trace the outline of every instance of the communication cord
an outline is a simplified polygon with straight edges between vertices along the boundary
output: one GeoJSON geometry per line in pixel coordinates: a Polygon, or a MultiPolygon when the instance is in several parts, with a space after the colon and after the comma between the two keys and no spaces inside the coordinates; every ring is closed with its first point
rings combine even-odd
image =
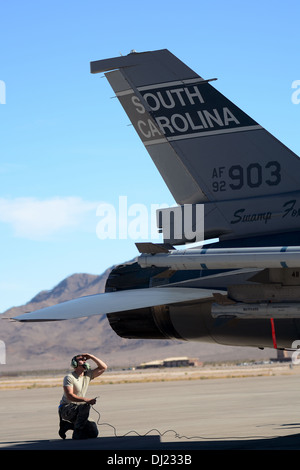
{"type": "MultiPolygon", "coordinates": [[[[162,437],[168,433],[174,433],[174,437],[178,439],[185,439],[190,440],[194,439],[203,440],[224,440],[224,437],[215,437],[193,436],[183,436],[178,434],[175,430],[171,429],[161,432],[158,429],[154,428],[148,431],[144,434],[141,434],[134,430],[131,430],[124,434],[119,436],[117,433],[116,427],[109,423],[100,423],[101,416],[100,412],[91,405],[91,408],[97,413],[98,417],[97,422],[97,426],[108,426],[112,428],[116,438],[120,438],[125,437],[132,433],[133,433],[140,437],[144,437],[148,435],[152,432],[155,432],[162,437]]],[[[280,436],[245,436],[244,437],[238,436],[226,436],[226,439],[241,439],[239,440],[246,439],[266,439],[277,438],[280,436]]]]}

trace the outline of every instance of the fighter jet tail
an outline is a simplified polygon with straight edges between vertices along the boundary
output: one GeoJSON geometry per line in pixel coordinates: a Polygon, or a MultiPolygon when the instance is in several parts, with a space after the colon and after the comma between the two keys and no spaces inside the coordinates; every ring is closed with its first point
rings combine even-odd
{"type": "Polygon", "coordinates": [[[237,238],[241,236],[282,231],[282,227],[295,231],[295,222],[290,215],[300,208],[299,189],[299,178],[300,162],[298,157],[225,96],[212,86],[211,80],[205,80],[167,50],[159,50],[154,52],[136,53],[91,63],[91,73],[104,72],[109,82],[178,205],[204,203],[205,207],[206,236],[219,236],[227,238],[237,238]]]}
{"type": "Polygon", "coordinates": [[[294,190],[298,189],[298,178],[294,175],[300,170],[300,164],[297,156],[283,145],[256,122],[212,86],[209,80],[205,80],[184,64],[166,49],[143,53],[132,53],[127,56],[91,62],[92,73],[114,70],[105,74],[136,130],[173,194],[178,204],[225,200],[264,195],[294,190]],[[289,169],[287,173],[287,161],[289,169]]]}

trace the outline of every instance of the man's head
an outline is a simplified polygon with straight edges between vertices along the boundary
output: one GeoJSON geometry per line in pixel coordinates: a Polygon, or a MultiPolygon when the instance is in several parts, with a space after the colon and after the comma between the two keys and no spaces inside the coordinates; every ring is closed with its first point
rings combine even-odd
{"type": "Polygon", "coordinates": [[[90,365],[86,362],[87,360],[86,356],[80,354],[75,356],[74,356],[71,361],[71,364],[74,368],[75,369],[79,367],[81,367],[85,370],[88,370],[90,367],[90,365]]]}

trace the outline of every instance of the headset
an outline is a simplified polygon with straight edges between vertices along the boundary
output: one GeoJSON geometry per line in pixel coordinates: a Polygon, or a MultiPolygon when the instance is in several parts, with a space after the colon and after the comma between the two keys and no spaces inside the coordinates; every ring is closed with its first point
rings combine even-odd
{"type": "MultiPolygon", "coordinates": [[[[83,356],[79,354],[79,355],[74,356],[71,361],[71,366],[75,368],[79,365],[78,364],[77,357],[79,356],[83,356]]],[[[91,368],[89,363],[85,363],[81,365],[83,366],[85,370],[89,370],[91,368]]]]}

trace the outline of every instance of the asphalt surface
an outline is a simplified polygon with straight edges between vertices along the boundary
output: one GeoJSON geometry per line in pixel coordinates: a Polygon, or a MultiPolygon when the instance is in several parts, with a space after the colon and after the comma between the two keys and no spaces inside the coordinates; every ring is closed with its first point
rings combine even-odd
{"type": "MultiPolygon", "coordinates": [[[[90,419],[98,423],[99,438],[86,440],[72,440],[72,431],[68,432],[66,440],[62,440],[58,435],[58,415],[57,408],[62,392],[61,387],[47,388],[35,388],[20,390],[0,390],[0,450],[101,450],[104,459],[121,458],[123,450],[129,455],[143,455],[143,451],[149,451],[151,455],[162,453],[180,453],[186,455],[197,450],[300,450],[300,373],[290,376],[276,376],[172,381],[168,382],[112,384],[90,386],[89,396],[99,396],[97,403],[91,411],[90,419]]],[[[159,464],[145,458],[143,469],[148,465],[159,466],[159,464]]]]}

